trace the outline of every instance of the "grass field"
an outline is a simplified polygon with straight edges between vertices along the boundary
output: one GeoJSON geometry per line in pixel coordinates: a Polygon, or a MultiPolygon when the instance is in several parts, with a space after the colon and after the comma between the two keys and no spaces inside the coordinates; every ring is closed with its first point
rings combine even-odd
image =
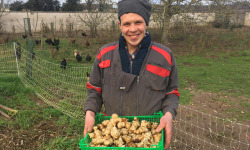
{"type": "MultiPolygon", "coordinates": [[[[169,46],[174,52],[178,66],[180,99],[180,104],[188,106],[193,103],[195,96],[201,92],[216,93],[217,97],[209,100],[213,102],[219,102],[230,106],[228,109],[221,111],[229,118],[243,123],[250,120],[250,106],[249,97],[250,89],[249,85],[250,75],[250,55],[249,42],[241,39],[250,37],[249,33],[241,35],[237,32],[234,34],[230,32],[221,32],[222,39],[216,40],[218,35],[212,37],[201,35],[193,36],[184,41],[173,41],[169,46]],[[201,50],[198,45],[204,45],[201,50]],[[237,100],[233,101],[227,96],[237,100]],[[223,50],[221,44],[225,45],[223,50]],[[193,43],[193,48],[189,43],[193,43]],[[201,39],[200,43],[197,39],[201,39]]],[[[0,73],[0,104],[10,107],[19,111],[17,114],[15,114],[5,111],[4,112],[11,116],[11,119],[5,119],[1,116],[0,123],[0,148],[11,149],[66,149],[70,150],[75,149],[79,149],[78,143],[83,136],[84,123],[84,119],[76,119],[67,115],[43,102],[36,94],[34,88],[29,88],[23,85],[22,80],[15,75],[0,73]]],[[[76,63],[73,56],[73,50],[77,48],[86,49],[85,45],[76,45],[69,48],[67,54],[61,50],[57,58],[51,58],[48,51],[35,49],[36,55],[41,58],[57,64],[60,62],[61,57],[65,57],[70,60],[69,67],[86,66],[91,66],[91,63],[76,63]]],[[[98,49],[99,45],[93,45],[90,49],[95,49],[91,51],[82,50],[84,55],[90,52],[93,57],[98,49]]],[[[61,49],[66,48],[67,43],[66,40],[60,46],[61,49]]],[[[48,84],[53,81],[48,80],[48,84]]],[[[207,110],[206,113],[212,113],[207,110]]],[[[25,41],[21,41],[23,45],[25,41]]],[[[45,49],[49,49],[46,45],[45,49]]]]}

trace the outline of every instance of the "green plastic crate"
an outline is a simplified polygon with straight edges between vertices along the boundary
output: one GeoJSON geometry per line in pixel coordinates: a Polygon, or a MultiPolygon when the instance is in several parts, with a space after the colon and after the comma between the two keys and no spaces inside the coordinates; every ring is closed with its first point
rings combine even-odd
{"type": "MultiPolygon", "coordinates": [[[[164,144],[163,140],[164,138],[163,129],[162,132],[162,136],[161,141],[157,144],[159,145],[152,145],[152,147],[150,148],[143,148],[125,147],[90,147],[89,144],[91,142],[91,138],[89,137],[88,132],[84,139],[81,139],[80,144],[79,142],[80,148],[82,150],[118,150],[133,150],[131,149],[142,150],[152,149],[155,150],[164,150],[164,144]]],[[[133,121],[134,119],[134,117],[137,117],[141,122],[141,120],[145,120],[151,122],[160,122],[160,119],[163,115],[161,111],[157,113],[154,113],[154,115],[145,116],[118,116],[121,118],[127,118],[129,122],[133,121]]],[[[111,116],[105,116],[104,114],[100,114],[98,112],[95,118],[95,125],[102,123],[104,120],[108,120],[111,119],[111,116]]]]}

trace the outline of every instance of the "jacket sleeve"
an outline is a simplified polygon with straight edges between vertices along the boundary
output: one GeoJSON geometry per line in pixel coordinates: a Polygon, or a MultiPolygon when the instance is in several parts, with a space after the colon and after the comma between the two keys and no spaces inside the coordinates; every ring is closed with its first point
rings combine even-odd
{"type": "Polygon", "coordinates": [[[88,95],[85,104],[85,113],[88,110],[90,110],[96,113],[96,112],[100,112],[103,103],[102,94],[102,89],[101,74],[101,70],[99,66],[99,59],[96,58],[92,68],[89,80],[87,83],[87,91],[88,95]]]}
{"type": "Polygon", "coordinates": [[[162,107],[162,111],[164,115],[166,112],[170,112],[172,115],[174,120],[177,113],[177,109],[179,101],[179,97],[180,95],[178,91],[178,80],[177,65],[175,59],[172,54],[172,61],[171,72],[169,76],[169,81],[167,87],[164,101],[163,99],[162,107]]]}

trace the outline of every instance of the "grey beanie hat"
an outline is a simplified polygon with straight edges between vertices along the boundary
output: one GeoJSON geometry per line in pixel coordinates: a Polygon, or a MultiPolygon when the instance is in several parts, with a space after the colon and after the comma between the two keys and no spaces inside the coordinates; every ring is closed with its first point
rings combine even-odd
{"type": "Polygon", "coordinates": [[[147,26],[148,26],[150,17],[151,13],[150,15],[151,9],[151,4],[147,1],[149,0],[122,0],[118,2],[118,18],[120,21],[120,17],[124,14],[129,13],[134,13],[138,14],[143,17],[145,21],[147,26]]]}

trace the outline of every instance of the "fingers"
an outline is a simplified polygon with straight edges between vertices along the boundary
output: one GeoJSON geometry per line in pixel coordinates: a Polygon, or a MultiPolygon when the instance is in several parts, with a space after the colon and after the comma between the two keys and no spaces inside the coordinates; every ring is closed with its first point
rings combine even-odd
{"type": "Polygon", "coordinates": [[[160,132],[164,127],[165,129],[165,123],[161,122],[160,123],[156,129],[156,132],[160,132]]]}
{"type": "Polygon", "coordinates": [[[85,127],[84,130],[84,138],[87,134],[87,133],[92,131],[92,127],[85,127]]]}
{"type": "Polygon", "coordinates": [[[87,132],[91,132],[93,127],[95,123],[95,113],[91,111],[86,111],[85,121],[84,134],[84,138],[87,134],[87,132]]]}
{"type": "Polygon", "coordinates": [[[165,148],[168,148],[170,145],[172,133],[172,121],[170,122],[166,125],[165,132],[166,137],[165,140],[165,148]]]}
{"type": "Polygon", "coordinates": [[[87,131],[88,130],[84,129],[84,138],[87,134],[87,131]]]}
{"type": "Polygon", "coordinates": [[[166,127],[167,122],[167,118],[168,117],[164,116],[160,119],[160,123],[156,129],[156,132],[160,132],[162,129],[166,127]]]}
{"type": "Polygon", "coordinates": [[[165,131],[166,129],[165,136],[166,134],[165,142],[165,146],[164,146],[166,150],[170,145],[172,133],[172,128],[166,128],[165,131]]]}

